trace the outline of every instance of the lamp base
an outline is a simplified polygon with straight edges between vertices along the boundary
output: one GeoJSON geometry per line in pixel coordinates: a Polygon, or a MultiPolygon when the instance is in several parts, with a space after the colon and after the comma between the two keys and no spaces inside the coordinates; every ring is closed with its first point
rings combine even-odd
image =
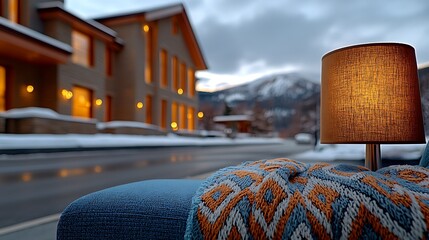
{"type": "Polygon", "coordinates": [[[371,171],[375,171],[379,169],[381,166],[381,157],[380,144],[366,144],[366,150],[365,167],[369,168],[371,171]]]}

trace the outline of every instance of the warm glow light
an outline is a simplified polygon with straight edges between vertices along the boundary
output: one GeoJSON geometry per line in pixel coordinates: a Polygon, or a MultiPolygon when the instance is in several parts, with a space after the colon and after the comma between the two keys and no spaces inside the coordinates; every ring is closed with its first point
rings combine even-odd
{"type": "Polygon", "coordinates": [[[99,173],[102,172],[102,168],[101,167],[97,165],[97,166],[94,167],[94,171],[95,173],[99,173]]]}
{"type": "Polygon", "coordinates": [[[59,176],[63,178],[68,177],[69,176],[69,172],[65,169],[61,169],[59,173],[59,176]]]}
{"type": "Polygon", "coordinates": [[[97,106],[101,106],[103,102],[101,99],[96,99],[95,103],[97,106]]]}
{"type": "Polygon", "coordinates": [[[172,122],[171,124],[171,128],[175,131],[179,130],[178,129],[178,124],[176,122],[172,122]]]}
{"type": "Polygon", "coordinates": [[[148,25],[144,25],[143,28],[144,32],[149,32],[150,28],[148,25]]]}
{"type": "Polygon", "coordinates": [[[191,119],[192,118],[192,114],[188,113],[187,116],[188,119],[191,119]]]}
{"type": "Polygon", "coordinates": [[[178,94],[181,95],[183,94],[183,89],[181,88],[180,87],[177,91],[178,94]]]}
{"type": "Polygon", "coordinates": [[[27,85],[26,89],[28,93],[32,93],[34,91],[34,87],[31,85],[27,85]]]}
{"type": "Polygon", "coordinates": [[[70,91],[68,91],[66,97],[66,99],[71,99],[73,97],[73,93],[70,91]]]}
{"type": "Polygon", "coordinates": [[[419,89],[419,84],[415,52],[414,48],[408,45],[399,43],[375,43],[351,46],[335,50],[324,55],[322,59],[320,125],[320,142],[330,144],[344,143],[355,144],[361,143],[366,145],[365,166],[373,171],[382,166],[381,161],[380,144],[389,143],[399,144],[412,143],[425,143],[425,139],[419,89]]]}
{"type": "Polygon", "coordinates": [[[64,98],[68,100],[72,98],[73,97],[73,93],[72,92],[65,89],[64,88],[61,92],[61,93],[64,98]]]}
{"type": "Polygon", "coordinates": [[[198,112],[197,116],[199,117],[197,118],[201,118],[200,119],[204,117],[204,113],[200,111],[201,112],[198,112]]]}
{"type": "Polygon", "coordinates": [[[22,174],[21,179],[24,183],[25,182],[31,181],[32,177],[33,176],[29,173],[24,173],[25,174],[22,174]]]}
{"type": "Polygon", "coordinates": [[[136,107],[140,109],[143,108],[143,106],[144,106],[142,102],[138,102],[136,106],[138,106],[136,107]]]}
{"type": "Polygon", "coordinates": [[[322,75],[321,88],[322,92],[321,111],[321,143],[352,143],[423,143],[425,139],[422,122],[422,117],[416,61],[414,48],[408,45],[391,43],[357,45],[335,50],[325,55],[322,59],[322,75]]]}

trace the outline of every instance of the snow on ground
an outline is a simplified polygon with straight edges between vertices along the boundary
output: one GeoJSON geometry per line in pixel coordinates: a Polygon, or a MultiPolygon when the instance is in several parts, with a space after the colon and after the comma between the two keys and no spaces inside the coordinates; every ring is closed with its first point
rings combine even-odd
{"type": "Polygon", "coordinates": [[[121,127],[140,128],[157,130],[162,130],[161,128],[155,125],[140,122],[132,121],[111,121],[109,122],[101,122],[97,123],[97,129],[101,129],[116,128],[121,127]]]}
{"type": "Polygon", "coordinates": [[[90,119],[68,116],[70,115],[63,115],[56,112],[50,109],[46,108],[30,107],[26,107],[28,108],[21,108],[11,109],[7,111],[3,112],[0,113],[0,117],[9,118],[28,118],[35,117],[42,118],[55,119],[68,121],[81,122],[96,122],[96,119],[90,119]]]}
{"type": "MultiPolygon", "coordinates": [[[[292,159],[301,160],[326,161],[343,160],[361,160],[365,159],[365,144],[320,144],[313,150],[307,151],[293,156],[292,159]]],[[[388,159],[407,160],[414,160],[420,158],[423,151],[426,145],[424,144],[387,144],[385,145],[381,145],[381,150],[382,158],[388,159]]]]}
{"type": "Polygon", "coordinates": [[[140,147],[175,146],[196,146],[231,145],[258,144],[279,144],[284,142],[284,140],[279,138],[238,138],[234,139],[224,138],[210,138],[182,137],[174,134],[170,134],[167,136],[143,136],[133,135],[99,134],[92,135],[74,134],[57,135],[43,134],[29,134],[25,135],[11,134],[0,134],[0,149],[40,149],[63,148],[82,148],[115,147],[140,147]]]}

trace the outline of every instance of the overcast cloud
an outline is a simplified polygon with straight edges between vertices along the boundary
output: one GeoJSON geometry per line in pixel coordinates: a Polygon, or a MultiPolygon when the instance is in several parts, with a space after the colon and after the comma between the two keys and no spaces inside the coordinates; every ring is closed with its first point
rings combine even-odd
{"type": "MultiPolygon", "coordinates": [[[[290,71],[295,71],[313,76],[315,81],[319,81],[321,56],[334,49],[355,44],[371,42],[400,42],[409,44],[416,48],[418,64],[429,62],[429,0],[363,0],[355,1],[333,0],[211,0],[183,0],[209,67],[207,72],[199,73],[199,76],[211,78],[211,81],[201,82],[212,86],[227,81],[242,82],[267,73],[290,71]]],[[[159,0],[155,1],[129,0],[66,0],[66,8],[84,17],[93,17],[105,14],[119,13],[174,3],[178,0],[159,0]]]]}

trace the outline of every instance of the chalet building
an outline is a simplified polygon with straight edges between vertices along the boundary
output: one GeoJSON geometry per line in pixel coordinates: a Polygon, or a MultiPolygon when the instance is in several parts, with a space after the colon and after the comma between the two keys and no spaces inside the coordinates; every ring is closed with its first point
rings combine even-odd
{"type": "Polygon", "coordinates": [[[14,108],[33,107],[49,108],[60,114],[103,121],[135,121],[156,125],[166,130],[192,130],[196,128],[198,103],[195,88],[195,71],[208,69],[184,8],[181,4],[156,9],[89,20],[80,18],[66,10],[63,5],[65,1],[27,0],[0,0],[0,112],[14,108]]]}

